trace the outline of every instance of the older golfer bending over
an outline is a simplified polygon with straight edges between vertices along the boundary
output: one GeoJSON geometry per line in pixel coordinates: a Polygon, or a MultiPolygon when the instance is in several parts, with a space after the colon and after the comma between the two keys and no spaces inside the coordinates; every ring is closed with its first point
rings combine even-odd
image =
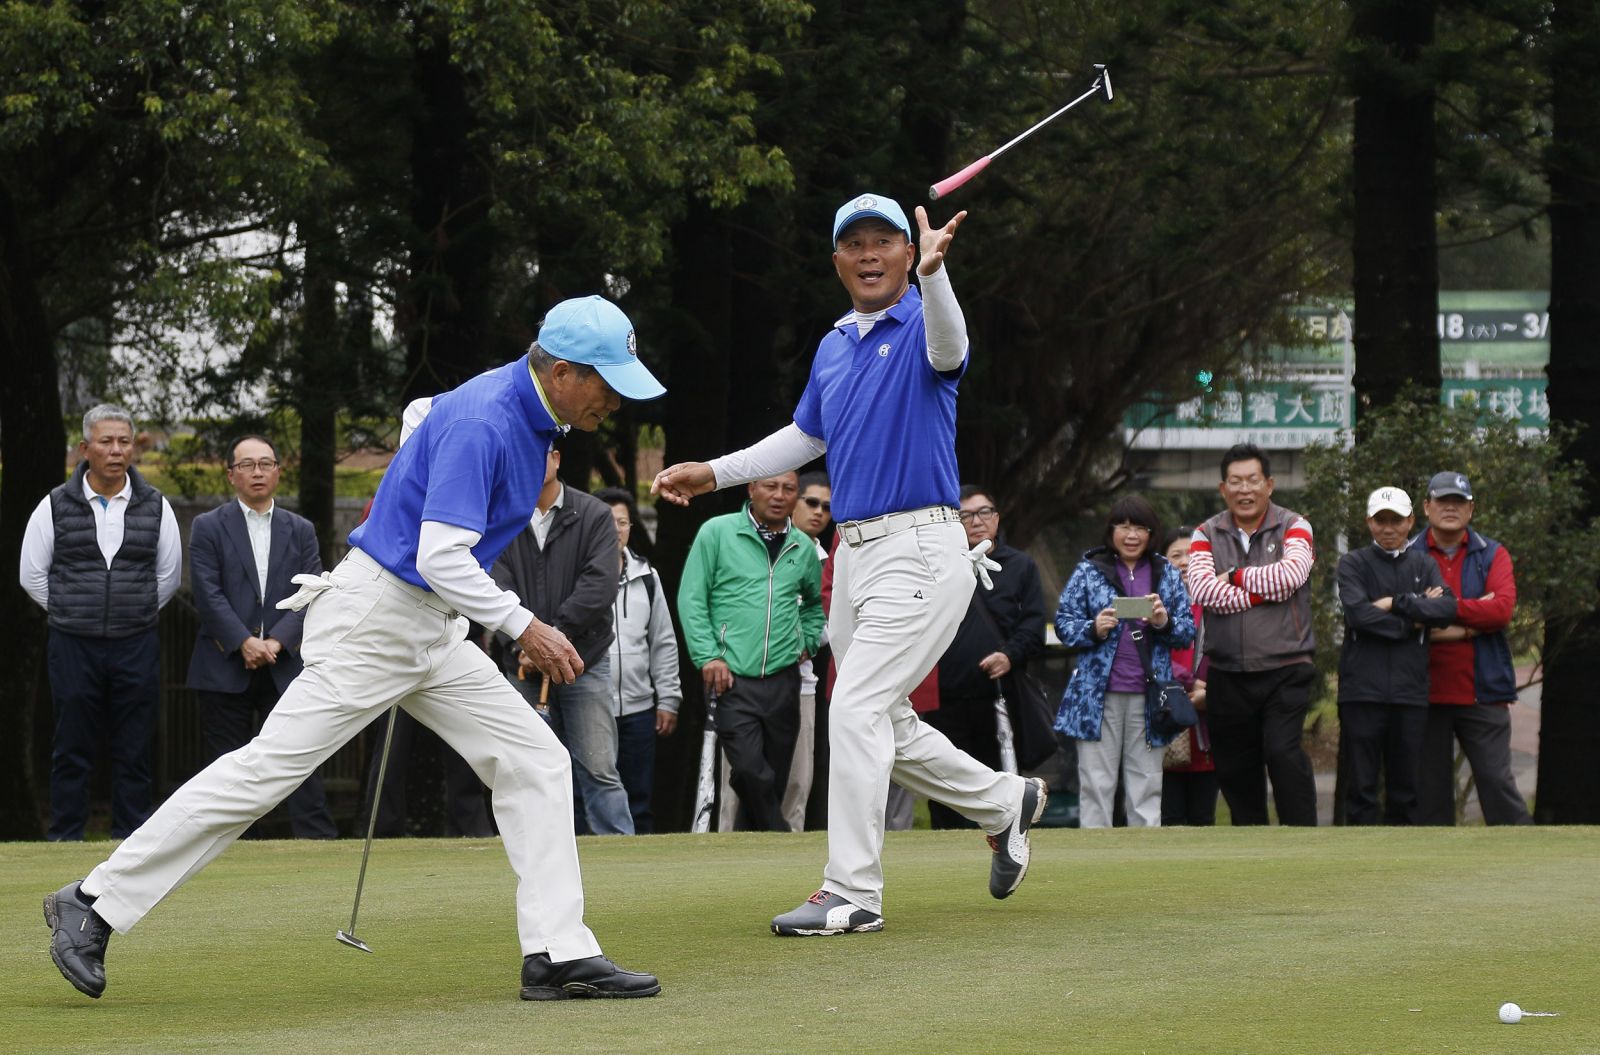
{"type": "Polygon", "coordinates": [[[918,720],[907,697],[951,642],[968,607],[976,573],[987,580],[986,544],[969,553],[957,510],[959,479],[954,449],[956,388],[967,361],[966,325],[942,263],[965,211],[941,228],[930,228],[924,208],[918,209],[921,292],[908,281],[917,253],[904,212],[892,199],[867,193],[838,208],[833,225],[833,266],[855,305],[821,341],[792,424],[747,449],[707,463],[679,463],[660,472],[652,490],[681,505],[695,495],[784,472],[826,453],[834,512],[844,544],[837,550],[829,631],[839,669],[830,712],[829,856],[821,888],[796,909],[772,919],[773,933],[786,936],[839,934],[883,929],[881,848],[889,780],[959,811],[988,831],[992,855],[990,893],[1005,898],[1023,881],[1029,858],[1028,829],[1045,808],[1045,783],[995,771],[953,747],[943,734],[918,720]]]}
{"type": "Polygon", "coordinates": [[[555,434],[573,426],[591,432],[627,398],[652,399],[665,391],[637,358],[632,324],[618,308],[597,296],[561,302],[550,311],[529,354],[433,400],[431,411],[397,453],[377,493],[369,519],[350,535],[351,550],[335,570],[319,578],[297,577],[303,589],[284,605],[307,605],[302,674],[291,684],[253,742],[219,759],[184,785],[87,877],[45,897],[45,916],[53,930],[52,957],[67,980],[92,998],[105,991],[104,956],[111,929],[124,933],[306,779],[314,768],[396,701],[458,752],[489,787],[504,845],[516,876],[523,998],[642,997],[660,992],[655,976],[624,971],[605,958],[583,919],[583,896],[573,826],[569,753],[481,650],[465,642],[462,616],[513,636],[543,674],[564,685],[583,671],[579,656],[561,632],[532,618],[513,594],[499,590],[485,570],[529,521],[544,482],[547,451],[555,434]]]}

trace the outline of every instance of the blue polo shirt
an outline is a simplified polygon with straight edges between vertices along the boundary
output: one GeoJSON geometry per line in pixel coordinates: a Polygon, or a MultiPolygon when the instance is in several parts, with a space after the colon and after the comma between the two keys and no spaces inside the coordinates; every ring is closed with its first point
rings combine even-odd
{"type": "Polygon", "coordinates": [[[421,522],[431,520],[471,530],[483,536],[471,552],[486,571],[509,544],[528,525],[544,483],[548,449],[560,430],[535,388],[526,356],[514,362],[487,372],[436,398],[423,422],[397,452],[379,486],[368,519],[352,531],[348,541],[405,581],[428,589],[416,567],[421,522]]]}
{"type": "Polygon", "coordinates": [[[827,442],[826,461],[832,489],[832,512],[837,521],[856,520],[933,505],[959,505],[959,475],[954,447],[957,385],[966,364],[944,376],[928,362],[922,299],[916,285],[860,338],[853,320],[837,326],[821,341],[793,420],[803,432],[827,442]]]}

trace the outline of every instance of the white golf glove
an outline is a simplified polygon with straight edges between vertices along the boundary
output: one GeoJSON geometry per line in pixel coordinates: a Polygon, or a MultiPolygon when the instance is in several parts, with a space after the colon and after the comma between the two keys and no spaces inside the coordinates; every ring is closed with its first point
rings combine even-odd
{"type": "Polygon", "coordinates": [[[282,610],[299,611],[305,608],[322,592],[332,587],[330,579],[331,573],[326,571],[317,576],[306,573],[295,574],[290,581],[301,588],[293,595],[277,602],[276,607],[282,610]]]}
{"type": "Polygon", "coordinates": [[[993,583],[989,573],[1001,570],[1001,565],[987,556],[992,546],[992,540],[984,540],[964,555],[972,564],[974,574],[986,590],[993,590],[993,583]]]}

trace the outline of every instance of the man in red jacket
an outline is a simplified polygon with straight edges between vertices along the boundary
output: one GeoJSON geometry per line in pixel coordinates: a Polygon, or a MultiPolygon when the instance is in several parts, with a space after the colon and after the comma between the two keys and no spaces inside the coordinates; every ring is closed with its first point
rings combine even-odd
{"type": "Polygon", "coordinates": [[[1459,741],[1470,765],[1486,824],[1531,824],[1531,819],[1510,768],[1510,705],[1517,697],[1515,672],[1505,631],[1514,611],[1516,590],[1511,557],[1502,545],[1469,529],[1475,507],[1471,485],[1463,474],[1446,470],[1432,477],[1423,508],[1429,527],[1410,544],[1435,558],[1446,584],[1459,600],[1456,624],[1431,631],[1429,708],[1421,761],[1417,823],[1447,825],[1455,824],[1455,743],[1459,741]]]}

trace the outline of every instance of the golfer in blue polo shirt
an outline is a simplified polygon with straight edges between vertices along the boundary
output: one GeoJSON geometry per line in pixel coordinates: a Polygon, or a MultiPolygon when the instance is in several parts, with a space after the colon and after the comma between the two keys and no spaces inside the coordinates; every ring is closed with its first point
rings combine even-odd
{"type": "Polygon", "coordinates": [[[307,778],[311,771],[395,702],[449,743],[491,788],[495,816],[518,883],[516,898],[524,999],[652,996],[661,989],[654,976],[622,970],[604,956],[583,920],[583,894],[572,824],[569,753],[479,648],[465,642],[465,617],[515,638],[540,671],[560,684],[573,682],[583,663],[562,633],[534,618],[512,593],[498,589],[486,570],[531,518],[542,486],[552,437],[571,427],[592,431],[627,398],[652,399],[665,391],[638,359],[633,328],[621,309],[597,296],[562,302],[550,310],[528,355],[440,395],[398,451],[377,492],[369,518],[350,535],[351,551],[331,574],[294,577],[302,590],[279,606],[306,607],[302,673],[291,684],[253,742],[219,759],[183,786],[86,878],[46,897],[45,914],[53,930],[52,956],[67,980],[92,998],[105,989],[104,955],[111,929],[124,933],[307,778]]]}
{"type": "Polygon", "coordinates": [[[967,328],[942,263],[965,211],[940,228],[931,228],[924,208],[915,210],[920,233],[914,245],[903,209],[888,197],[864,193],[837,209],[832,229],[834,267],[854,306],[821,341],[792,423],[748,449],[709,462],[672,465],[657,476],[652,489],[672,502],[796,468],[826,452],[834,516],[840,522],[829,632],[839,670],[829,712],[829,855],[821,888],[799,907],[772,919],[773,933],[786,936],[827,935],[883,929],[881,848],[889,780],[959,811],[986,829],[991,849],[990,893],[1007,898],[1023,880],[1029,859],[1028,830],[1046,805],[1044,783],[994,771],[951,745],[941,732],[919,721],[907,697],[954,638],[974,590],[974,573],[987,580],[986,543],[969,553],[958,515],[959,476],[954,449],[957,386],[967,364],[967,328]],[[920,246],[919,289],[908,280],[920,246]]]}

